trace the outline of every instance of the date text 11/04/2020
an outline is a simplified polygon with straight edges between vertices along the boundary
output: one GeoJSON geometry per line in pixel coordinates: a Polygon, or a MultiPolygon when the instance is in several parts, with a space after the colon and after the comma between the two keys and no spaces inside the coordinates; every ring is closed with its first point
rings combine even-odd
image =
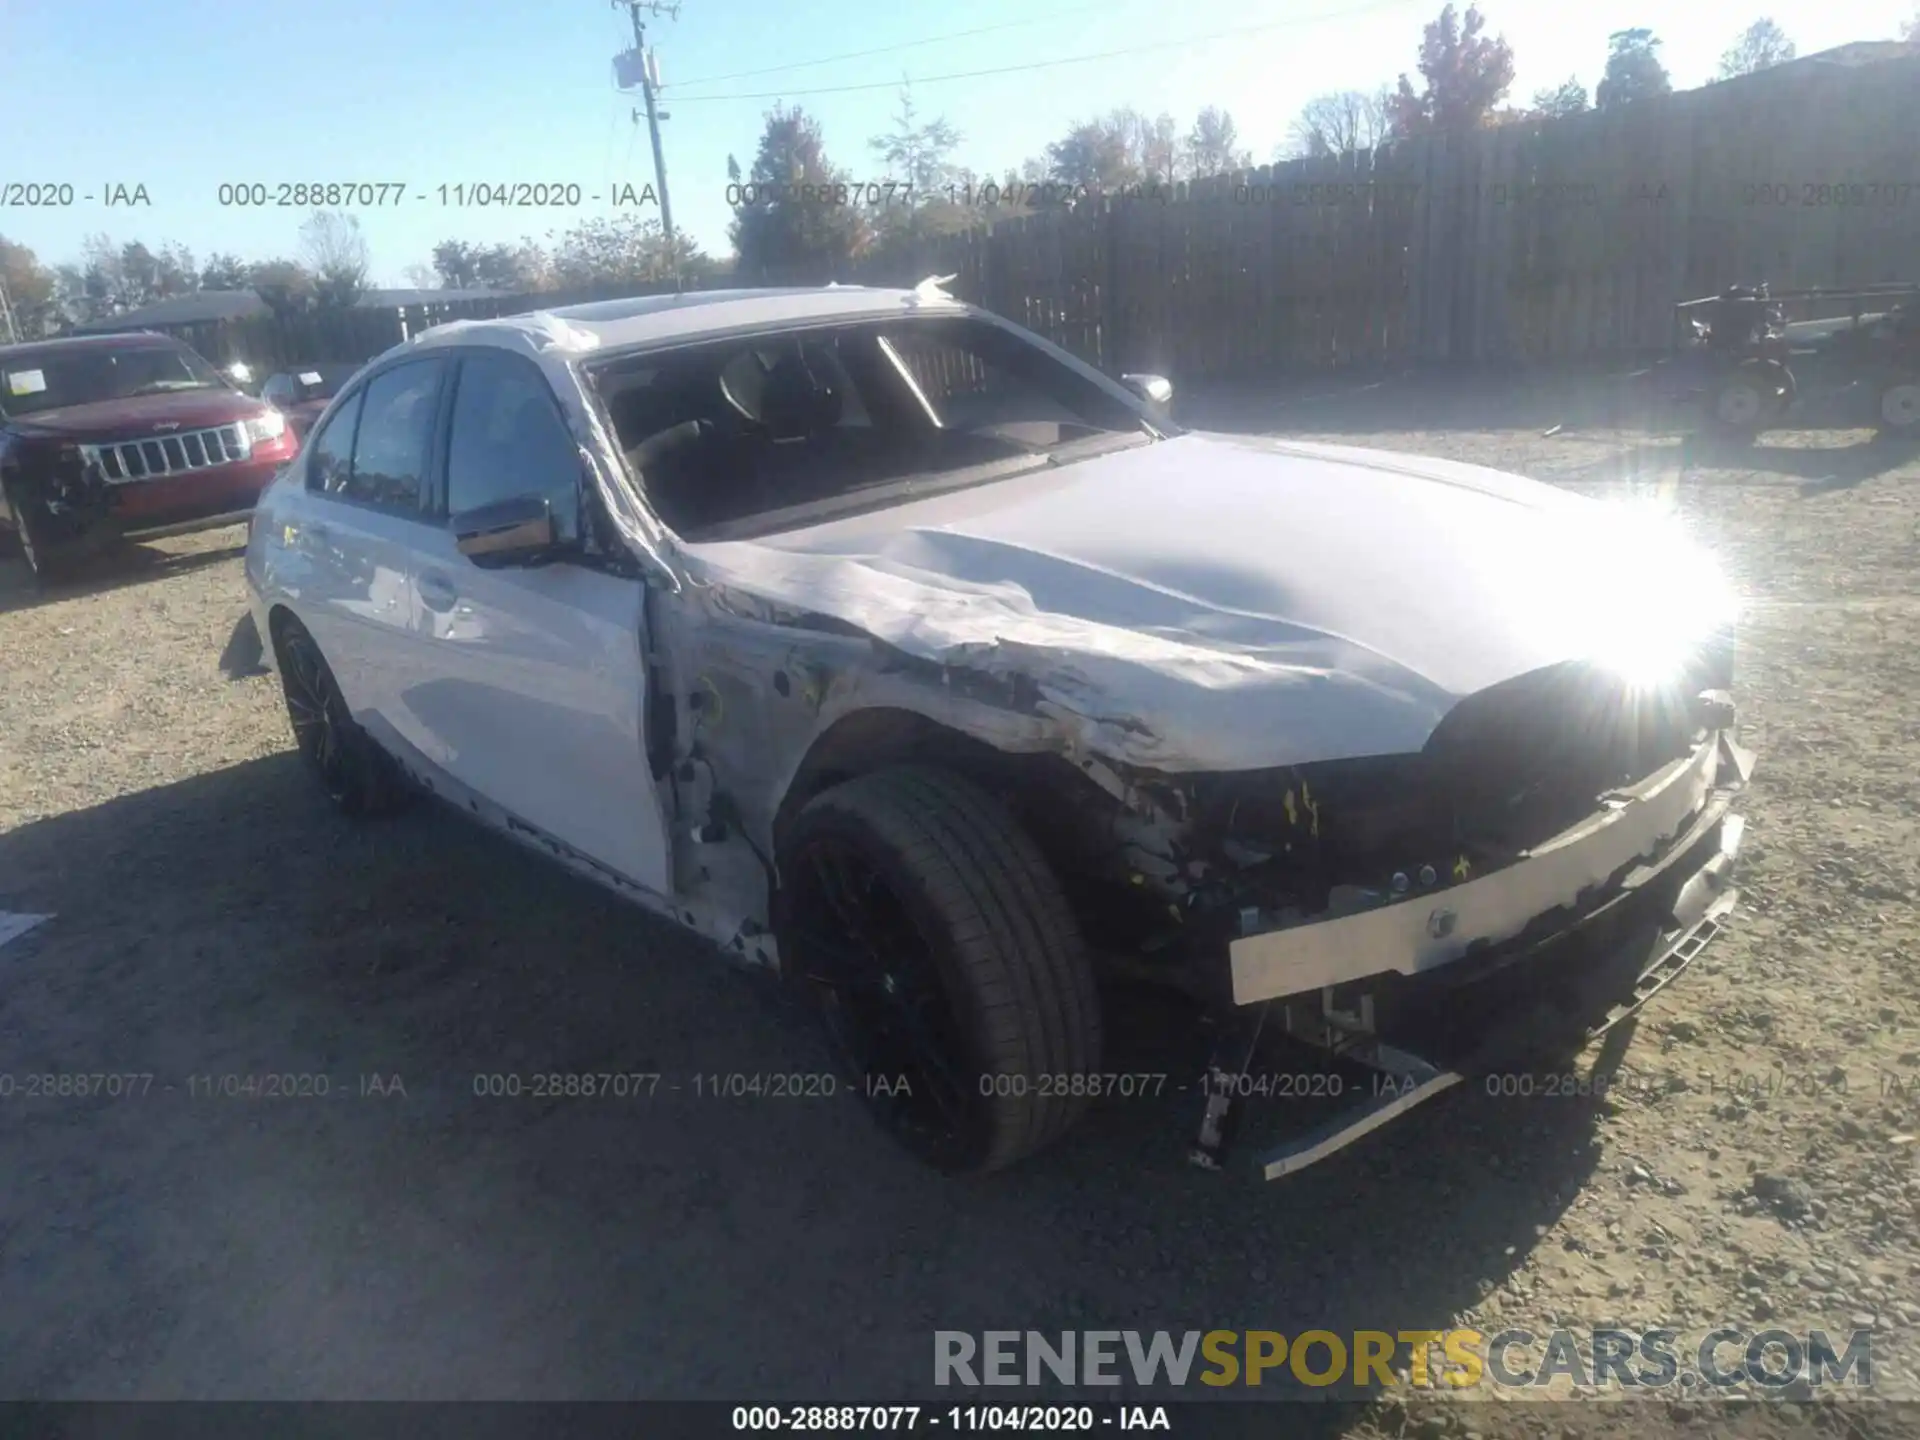
{"type": "Polygon", "coordinates": [[[1174,1427],[1165,1405],[958,1405],[940,1409],[911,1405],[745,1405],[732,1408],[732,1430],[794,1433],[911,1432],[926,1430],[1016,1432],[1091,1432],[1097,1429],[1171,1431],[1174,1427]]]}
{"type": "MultiPolygon", "coordinates": [[[[472,1095],[483,1098],[649,1099],[680,1095],[696,1099],[823,1099],[912,1095],[911,1077],[873,1072],[853,1081],[833,1072],[698,1072],[675,1076],[656,1072],[492,1072],[471,1075],[472,1095]]],[[[1161,1072],[982,1074],[974,1079],[980,1095],[1141,1099],[1203,1093],[1274,1101],[1332,1099],[1364,1090],[1377,1096],[1395,1093],[1394,1079],[1373,1074],[1355,1081],[1337,1072],[1310,1070],[1294,1072],[1209,1072],[1189,1078],[1161,1072]]],[[[1484,1079],[1488,1094],[1550,1098],[1605,1095],[1609,1081],[1573,1074],[1491,1074],[1484,1079]]]]}
{"type": "Polygon", "coordinates": [[[616,181],[589,187],[566,180],[445,182],[417,188],[410,181],[232,182],[218,185],[214,202],[222,208],[343,209],[396,208],[408,202],[445,208],[572,209],[590,205],[635,209],[658,206],[658,193],[651,182],[616,181]]]}
{"type": "MultiPolygon", "coordinates": [[[[834,1072],[698,1072],[676,1075],[653,1072],[557,1072],[480,1072],[469,1077],[473,1095],[484,1098],[648,1099],[678,1095],[699,1099],[822,1099],[912,1095],[909,1076],[874,1073],[852,1081],[834,1072]]],[[[1920,1076],[1876,1075],[1863,1088],[1839,1068],[1818,1072],[1699,1072],[1692,1078],[1624,1072],[1609,1075],[1566,1072],[1491,1072],[1479,1077],[1479,1086],[1489,1097],[1552,1100],[1604,1099],[1612,1095],[1657,1102],[1680,1088],[1736,1098],[1793,1097],[1834,1100],[1854,1094],[1882,1099],[1920,1099],[1920,1076]]],[[[982,1096],[1066,1096],[1105,1099],[1143,1099],[1204,1093],[1273,1101],[1336,1099],[1348,1094],[1393,1095],[1406,1083],[1378,1073],[1354,1079],[1335,1071],[1230,1072],[1214,1070],[1188,1078],[1164,1072],[981,1074],[974,1080],[982,1096]]]]}
{"type": "Polygon", "coordinates": [[[932,1409],[923,1405],[733,1405],[734,1430],[772,1430],[802,1434],[856,1430],[1092,1430],[1103,1427],[1118,1430],[1171,1430],[1173,1424],[1164,1405],[948,1405],[947,1409],[932,1409]]]}
{"type": "Polygon", "coordinates": [[[115,1099],[178,1095],[191,1099],[262,1099],[407,1098],[405,1079],[395,1072],[366,1072],[340,1077],[323,1072],[274,1072],[250,1073],[197,1073],[156,1084],[155,1072],[68,1072],[0,1073],[0,1101],[115,1099]]]}

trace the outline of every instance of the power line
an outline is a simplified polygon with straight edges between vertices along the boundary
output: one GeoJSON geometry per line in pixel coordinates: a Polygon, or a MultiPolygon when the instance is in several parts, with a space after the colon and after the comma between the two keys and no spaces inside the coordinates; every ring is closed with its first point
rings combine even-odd
{"type": "Polygon", "coordinates": [[[807,68],[859,58],[863,58],[1015,28],[1019,28],[1095,12],[1111,14],[1113,6],[1109,3],[1083,6],[1046,15],[1002,22],[878,47],[756,69],[700,78],[676,83],[675,90],[681,85],[698,86],[807,68]]]}
{"type": "MultiPolygon", "coordinates": [[[[910,83],[917,86],[1035,71],[1182,48],[1221,40],[1405,6],[1412,0],[1376,0],[1367,4],[1336,12],[1226,29],[1201,35],[1167,40],[1080,55],[969,71],[910,78],[910,83]]],[[[674,103],[773,99],[782,100],[813,96],[898,88],[902,81],[892,80],[801,89],[692,96],[673,95],[674,103]]]]}

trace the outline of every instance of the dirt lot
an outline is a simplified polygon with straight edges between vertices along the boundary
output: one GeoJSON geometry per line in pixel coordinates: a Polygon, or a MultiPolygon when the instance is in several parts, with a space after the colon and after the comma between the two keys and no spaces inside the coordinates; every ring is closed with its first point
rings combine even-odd
{"type": "MultiPolygon", "coordinates": [[[[1750,598],[1738,698],[1759,760],[1736,924],[1643,1018],[1622,1079],[1605,1101],[1462,1093],[1282,1187],[1185,1167],[1191,1097],[1108,1103],[1060,1150],[989,1183],[947,1184],[922,1173],[873,1135],[851,1100],[717,1100],[692,1093],[693,1075],[824,1069],[819,1046],[777,994],[613,899],[430,807],[364,830],[334,819],[298,767],[273,683],[225,678],[215,663],[243,602],[237,530],[148,547],[53,601],[32,596],[16,562],[0,565],[0,909],[56,916],[0,953],[0,1075],[111,1072],[152,1076],[142,1094],[0,1101],[0,1397],[923,1399],[937,1328],[1426,1329],[1528,1325],[1872,1327],[1879,1394],[1920,1396],[1920,984],[1915,899],[1920,890],[1920,461],[1839,429],[1778,434],[1747,454],[1701,453],[1640,419],[1617,381],[1573,385],[1381,385],[1211,396],[1189,419],[1453,456],[1601,493],[1670,500],[1720,552],[1750,598]],[[653,1071],[684,1085],[649,1101],[477,1099],[476,1074],[653,1071]],[[328,1076],[328,1099],[222,1097],[218,1076],[328,1076]]],[[[1415,1404],[1320,1423],[1391,1434],[1498,1433],[1536,1424],[1535,1407],[1415,1404]]],[[[1591,1425],[1601,1407],[1555,1410],[1547,1433],[1591,1425]]]]}

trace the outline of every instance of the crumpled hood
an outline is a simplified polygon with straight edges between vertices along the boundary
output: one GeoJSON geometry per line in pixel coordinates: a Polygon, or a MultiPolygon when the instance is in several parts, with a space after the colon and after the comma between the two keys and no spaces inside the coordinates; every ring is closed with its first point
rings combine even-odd
{"type": "Polygon", "coordinates": [[[698,579],[789,608],[839,619],[923,659],[1036,682],[1044,704],[1095,754],[1163,770],[1241,769],[1418,750],[1454,703],[1484,688],[1559,661],[1702,637],[1731,618],[1730,598],[1710,561],[1665,526],[1533,481],[1451,462],[1319,444],[1194,434],[757,540],[687,546],[698,579]]]}

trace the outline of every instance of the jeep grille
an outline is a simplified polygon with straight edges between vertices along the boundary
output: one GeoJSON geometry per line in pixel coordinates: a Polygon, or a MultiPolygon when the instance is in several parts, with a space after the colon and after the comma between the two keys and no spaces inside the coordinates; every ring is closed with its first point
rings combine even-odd
{"type": "Polygon", "coordinates": [[[161,477],[247,459],[252,448],[242,421],[217,427],[132,441],[80,446],[83,460],[98,465],[106,481],[117,483],[161,477]]]}

